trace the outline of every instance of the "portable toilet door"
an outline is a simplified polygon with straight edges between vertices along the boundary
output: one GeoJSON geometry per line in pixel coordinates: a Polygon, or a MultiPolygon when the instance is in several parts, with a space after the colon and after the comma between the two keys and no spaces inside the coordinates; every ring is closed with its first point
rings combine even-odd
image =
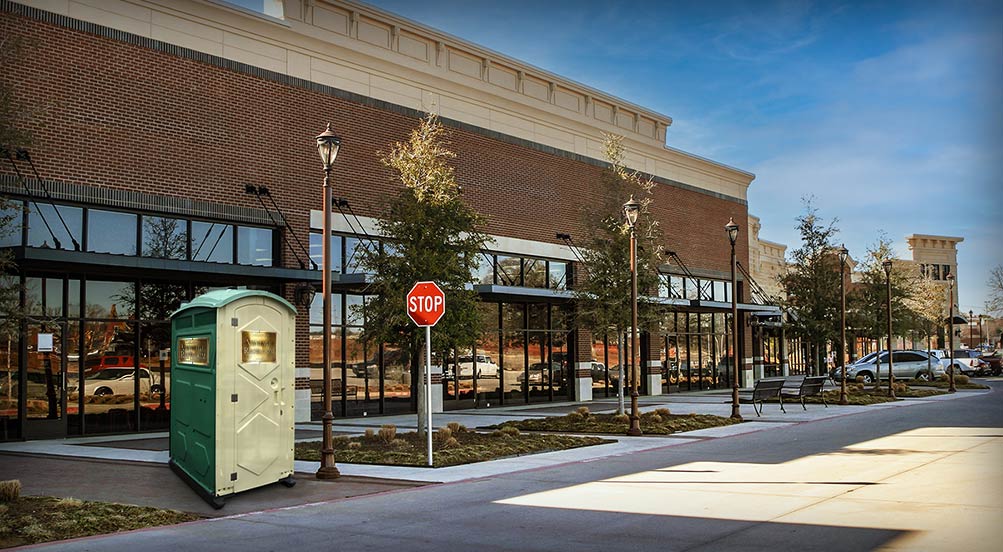
{"type": "Polygon", "coordinates": [[[232,331],[220,333],[230,342],[218,349],[218,396],[231,406],[220,410],[223,434],[232,438],[232,443],[223,442],[218,468],[224,481],[232,481],[232,492],[239,492],[271,483],[292,476],[294,460],[294,395],[295,373],[294,367],[295,341],[294,317],[287,309],[287,303],[262,296],[251,296],[234,301],[226,305],[222,321],[231,324],[232,331]]]}

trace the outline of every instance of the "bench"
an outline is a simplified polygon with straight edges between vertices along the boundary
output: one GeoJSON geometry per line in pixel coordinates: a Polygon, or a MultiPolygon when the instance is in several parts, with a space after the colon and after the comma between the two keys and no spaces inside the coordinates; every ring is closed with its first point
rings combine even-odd
{"type": "MultiPolygon", "coordinates": [[[[310,384],[311,390],[311,399],[323,400],[323,380],[311,380],[310,384]]],[[[331,392],[333,401],[340,400],[343,390],[343,380],[339,379],[331,379],[331,385],[332,390],[331,392]]],[[[354,385],[348,385],[344,390],[346,398],[351,398],[358,402],[358,386],[354,385]]]]}
{"type": "Polygon", "coordinates": [[[804,410],[807,410],[805,404],[805,398],[812,396],[820,396],[825,407],[828,406],[826,402],[822,391],[828,376],[808,376],[804,377],[787,377],[780,392],[781,404],[784,398],[793,398],[799,400],[804,410]]]}
{"type": "Polygon", "coordinates": [[[783,387],[785,382],[785,378],[764,378],[755,382],[753,389],[744,391],[740,390],[739,395],[740,400],[745,400],[752,403],[756,412],[757,416],[761,416],[764,401],[775,397],[779,397],[781,410],[785,412],[782,399],[780,392],[783,387]],[[755,407],[757,402],[759,403],[759,408],[755,407]]]}

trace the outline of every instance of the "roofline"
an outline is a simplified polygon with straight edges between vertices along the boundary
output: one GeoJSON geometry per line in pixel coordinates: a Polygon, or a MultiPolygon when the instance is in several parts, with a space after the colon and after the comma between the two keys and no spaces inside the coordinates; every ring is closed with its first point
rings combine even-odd
{"type": "Polygon", "coordinates": [[[937,235],[917,234],[913,234],[905,237],[907,239],[935,239],[947,241],[961,242],[965,241],[963,237],[947,236],[937,235]]]}
{"type": "Polygon", "coordinates": [[[596,98],[614,103],[618,103],[651,117],[657,119],[668,127],[672,125],[673,119],[669,116],[592,87],[491,49],[410,19],[357,0],[338,0],[341,4],[371,11],[383,17],[413,26],[423,32],[458,44],[473,50],[477,50],[492,57],[510,64],[515,68],[522,67],[538,72],[543,76],[562,82],[581,89],[596,98]]]}
{"type": "Polygon", "coordinates": [[[741,174],[749,178],[750,182],[756,178],[756,174],[726,164],[721,162],[715,161],[705,157],[666,145],[662,146],[667,150],[692,158],[696,159],[721,168],[741,174]]]}

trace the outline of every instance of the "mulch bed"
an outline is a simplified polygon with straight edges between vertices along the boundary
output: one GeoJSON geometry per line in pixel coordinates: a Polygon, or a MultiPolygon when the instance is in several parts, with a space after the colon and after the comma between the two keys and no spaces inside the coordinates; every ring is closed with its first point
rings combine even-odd
{"type": "MultiPolygon", "coordinates": [[[[490,433],[483,433],[462,429],[453,431],[440,429],[433,436],[433,467],[452,466],[518,456],[590,446],[615,442],[597,437],[581,437],[558,435],[521,434],[516,430],[501,430],[490,433]]],[[[380,430],[385,435],[377,434],[354,437],[338,437],[333,440],[335,461],[347,463],[393,465],[427,467],[426,440],[415,431],[397,435],[395,431],[380,430]]],[[[295,456],[296,460],[319,461],[321,442],[307,442],[296,444],[295,456]]]]}
{"type": "Polygon", "coordinates": [[[23,496],[12,501],[0,503],[0,548],[4,548],[39,543],[181,523],[201,519],[199,515],[178,511],[102,502],[83,501],[70,498],[23,496]]]}
{"type": "MultiPolygon", "coordinates": [[[[532,431],[578,433],[625,434],[629,427],[629,418],[612,414],[603,414],[585,413],[578,411],[565,416],[528,419],[506,422],[497,427],[514,427],[521,430],[532,431]]],[[[643,434],[664,435],[730,425],[741,422],[730,418],[711,415],[685,414],[670,414],[665,408],[650,412],[642,413],[640,417],[640,426],[643,434]]]]}

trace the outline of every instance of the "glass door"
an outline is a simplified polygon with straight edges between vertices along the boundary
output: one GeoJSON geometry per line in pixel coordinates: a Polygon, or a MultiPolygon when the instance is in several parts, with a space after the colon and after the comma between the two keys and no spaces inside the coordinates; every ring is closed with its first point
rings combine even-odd
{"type": "Polygon", "coordinates": [[[62,341],[64,331],[62,323],[48,323],[46,324],[29,324],[25,344],[27,351],[24,371],[19,374],[23,377],[20,386],[26,408],[25,439],[40,439],[66,436],[66,388],[65,353],[62,341]]]}

